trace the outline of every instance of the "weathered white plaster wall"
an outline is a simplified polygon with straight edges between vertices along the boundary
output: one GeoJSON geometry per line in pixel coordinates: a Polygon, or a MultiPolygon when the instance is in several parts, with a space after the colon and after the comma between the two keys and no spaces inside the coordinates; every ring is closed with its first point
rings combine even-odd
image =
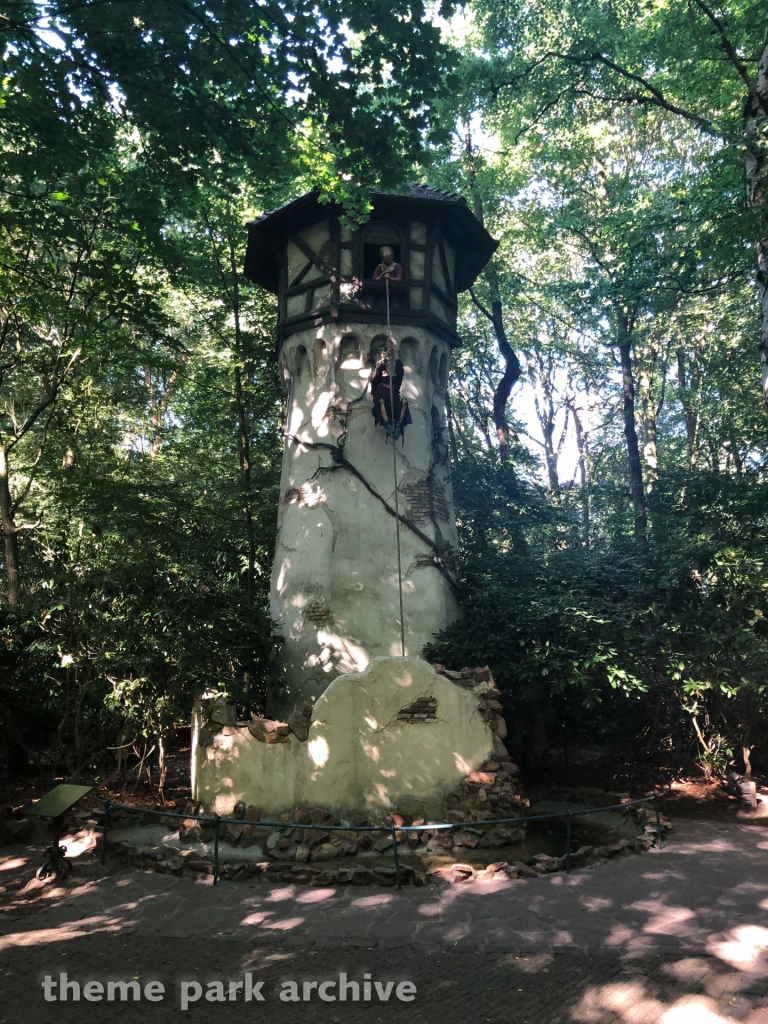
{"type": "MultiPolygon", "coordinates": [[[[398,585],[394,518],[350,471],[334,466],[330,450],[309,448],[309,444],[344,444],[344,456],[393,509],[394,499],[392,443],[373,422],[370,392],[354,406],[349,403],[362,395],[369,377],[371,352],[381,352],[385,341],[382,325],[346,324],[325,326],[291,335],[282,345],[280,361],[287,392],[286,441],[282,468],[278,530],[271,593],[271,614],[285,640],[277,662],[278,680],[268,712],[284,716],[299,700],[316,700],[338,674],[359,671],[375,656],[400,656],[398,585]]],[[[451,574],[458,544],[448,458],[445,394],[451,351],[446,342],[424,329],[398,327],[392,330],[406,369],[401,394],[408,400],[413,421],[396,447],[400,511],[439,546],[444,569],[451,574]]],[[[406,654],[419,654],[432,635],[458,617],[459,609],[450,585],[435,565],[435,552],[409,529],[401,525],[401,542],[406,654]]]]}
{"type": "Polygon", "coordinates": [[[478,768],[492,753],[493,733],[478,711],[478,697],[489,687],[485,682],[469,690],[438,674],[423,659],[410,658],[375,658],[363,672],[340,676],[332,682],[314,707],[308,741],[302,743],[291,733],[288,743],[266,744],[253,739],[246,726],[224,727],[207,747],[199,745],[200,717],[195,715],[193,746],[193,797],[202,802],[207,812],[228,815],[240,799],[259,808],[263,818],[289,813],[300,803],[329,809],[342,816],[363,814],[373,821],[387,819],[390,809],[442,821],[445,797],[469,772],[478,768]],[[398,723],[397,712],[420,697],[434,697],[437,702],[437,721],[429,723],[398,723]]]}

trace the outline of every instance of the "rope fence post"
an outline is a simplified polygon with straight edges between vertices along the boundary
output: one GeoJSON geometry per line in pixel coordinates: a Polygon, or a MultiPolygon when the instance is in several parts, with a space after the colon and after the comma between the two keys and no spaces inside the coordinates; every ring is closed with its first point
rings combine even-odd
{"type": "Polygon", "coordinates": [[[104,866],[106,859],[107,834],[109,827],[109,820],[110,804],[111,802],[108,798],[105,802],[105,808],[104,823],[102,837],[101,860],[101,865],[104,866]]]}
{"type": "Polygon", "coordinates": [[[663,845],[660,817],[659,802],[659,794],[654,794],[654,803],[656,819],[657,835],[657,844],[659,849],[662,849],[663,845]]]}
{"type": "Polygon", "coordinates": [[[393,822],[391,829],[393,844],[393,851],[395,871],[396,884],[398,891],[402,891],[401,875],[400,868],[398,848],[398,842],[394,823],[393,822]]]}
{"type": "Polygon", "coordinates": [[[566,820],[566,842],[567,846],[566,853],[566,870],[569,874],[571,870],[571,811],[568,809],[566,820]]]}
{"type": "MultiPolygon", "coordinates": [[[[546,814],[509,818],[493,819],[475,823],[480,827],[492,827],[502,824],[513,824],[519,828],[520,822],[539,821],[550,821],[566,817],[566,853],[564,858],[566,870],[570,873],[572,865],[572,820],[574,813],[579,817],[604,811],[617,810],[626,811],[627,807],[643,804],[646,808],[650,800],[654,805],[659,849],[663,846],[661,818],[661,802],[668,794],[668,790],[608,806],[585,808],[575,812],[569,810],[546,814]]],[[[102,838],[101,863],[105,864],[107,835],[111,822],[111,812],[113,808],[145,816],[181,819],[192,818],[200,822],[211,822],[214,826],[214,845],[213,884],[218,885],[220,871],[219,858],[219,846],[222,824],[242,825],[240,820],[227,817],[168,812],[164,810],[153,810],[100,798],[104,806],[104,826],[102,838]]],[[[392,840],[392,849],[397,890],[402,892],[402,875],[396,826],[394,822],[388,827],[392,840]]],[[[457,826],[446,822],[432,824],[438,829],[452,832],[457,826]]],[[[260,826],[280,829],[285,827],[286,822],[272,822],[262,821],[260,826]]],[[[359,832],[378,832],[381,826],[361,826],[359,832]]],[[[291,826],[306,832],[315,826],[295,823],[291,826]]],[[[328,826],[330,831],[342,830],[342,826],[328,826]]],[[[405,832],[415,831],[409,826],[405,826],[405,832]]]]}

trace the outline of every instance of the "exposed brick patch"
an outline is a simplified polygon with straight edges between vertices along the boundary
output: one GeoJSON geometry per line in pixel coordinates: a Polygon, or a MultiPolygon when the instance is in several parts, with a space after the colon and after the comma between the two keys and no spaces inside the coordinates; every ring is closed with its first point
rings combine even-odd
{"type": "Polygon", "coordinates": [[[450,520],[448,502],[442,484],[434,479],[427,478],[416,482],[404,485],[401,489],[406,505],[408,518],[415,522],[429,523],[433,517],[446,522],[450,520]]]}
{"type": "Polygon", "coordinates": [[[305,621],[317,625],[330,624],[335,621],[334,616],[325,600],[315,600],[308,603],[303,612],[303,617],[305,621]]]}
{"type": "Polygon", "coordinates": [[[437,721],[437,710],[438,706],[437,701],[434,697],[424,697],[418,699],[400,710],[397,716],[397,722],[424,723],[432,721],[437,721]]]}
{"type": "Polygon", "coordinates": [[[288,488],[285,492],[283,499],[283,504],[291,504],[297,502],[300,506],[313,507],[325,501],[325,497],[321,489],[305,481],[300,488],[288,488]]]}
{"type": "Polygon", "coordinates": [[[412,564],[411,568],[416,568],[435,567],[435,557],[431,554],[422,553],[417,554],[412,564]]]}

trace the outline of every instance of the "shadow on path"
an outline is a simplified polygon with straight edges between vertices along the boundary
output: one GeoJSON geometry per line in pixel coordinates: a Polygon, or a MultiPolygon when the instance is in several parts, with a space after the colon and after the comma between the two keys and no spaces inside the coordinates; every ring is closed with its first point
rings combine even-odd
{"type": "MultiPolygon", "coordinates": [[[[163,1020],[267,1018],[279,1021],[465,1021],[544,1024],[591,1022],[598,1024],[721,1024],[733,1021],[768,1024],[768,831],[758,827],[687,822],[666,849],[566,875],[558,874],[529,881],[478,883],[441,889],[336,889],[206,884],[113,868],[63,886],[6,894],[0,938],[3,1001],[0,1020],[13,1024],[41,1021],[163,1020]],[[282,980],[337,980],[340,970],[362,983],[365,971],[375,980],[411,980],[418,987],[415,1001],[321,1002],[313,989],[307,1002],[282,1002],[278,995],[282,980]],[[45,1003],[41,982],[46,973],[56,979],[62,970],[82,984],[89,979],[160,979],[167,989],[160,1003],[45,1003]],[[182,979],[241,981],[245,970],[264,980],[265,1003],[207,1002],[204,996],[182,1013],[177,987],[182,979]]],[[[27,856],[16,849],[0,861],[0,878],[31,874],[27,856]]]]}

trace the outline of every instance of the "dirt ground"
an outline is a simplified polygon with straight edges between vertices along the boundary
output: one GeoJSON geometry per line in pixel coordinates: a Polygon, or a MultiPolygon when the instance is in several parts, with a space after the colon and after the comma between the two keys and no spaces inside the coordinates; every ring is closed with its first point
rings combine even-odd
{"type": "MultiPolygon", "coordinates": [[[[745,820],[742,800],[727,793],[723,779],[706,774],[695,764],[682,764],[663,760],[639,762],[611,749],[573,747],[567,750],[560,748],[552,752],[528,790],[533,800],[550,799],[558,795],[594,806],[604,803],[606,797],[621,799],[640,797],[656,789],[670,789],[665,805],[670,816],[715,821],[730,821],[745,820]]],[[[754,775],[758,793],[768,794],[768,779],[754,775]]]]}

